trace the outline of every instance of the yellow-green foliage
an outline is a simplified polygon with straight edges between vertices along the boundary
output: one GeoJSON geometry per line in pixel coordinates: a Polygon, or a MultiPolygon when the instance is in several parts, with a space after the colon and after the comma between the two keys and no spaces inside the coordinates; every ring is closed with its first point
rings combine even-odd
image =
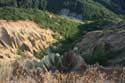
{"type": "Polygon", "coordinates": [[[79,30],[78,27],[80,24],[81,23],[74,22],[66,18],[63,18],[59,16],[55,15],[51,13],[46,12],[48,11],[43,11],[36,9],[28,9],[12,8],[0,8],[0,19],[11,20],[30,20],[34,21],[42,26],[42,27],[49,28],[59,33],[65,37],[63,38],[71,38],[77,33],[78,33],[79,30]]]}

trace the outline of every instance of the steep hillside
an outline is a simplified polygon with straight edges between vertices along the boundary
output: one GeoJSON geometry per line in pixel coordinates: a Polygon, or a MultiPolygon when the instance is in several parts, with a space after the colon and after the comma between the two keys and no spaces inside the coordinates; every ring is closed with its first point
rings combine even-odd
{"type": "Polygon", "coordinates": [[[40,27],[40,26],[35,23],[31,21],[15,21],[17,22],[12,21],[0,20],[0,59],[10,59],[8,58],[12,59],[10,58],[14,59],[11,57],[16,57],[16,55],[20,55],[24,56],[23,55],[30,58],[33,58],[33,53],[46,48],[50,46],[49,45],[56,42],[56,39],[54,39],[53,35],[58,35],[51,30],[49,29],[44,29],[40,27]]]}
{"type": "Polygon", "coordinates": [[[96,1],[105,6],[105,7],[118,14],[124,14],[125,12],[124,13],[125,9],[125,4],[124,6],[125,1],[123,0],[93,0],[96,1]]]}
{"type": "MultiPolygon", "coordinates": [[[[61,14],[64,15],[78,19],[83,20],[104,19],[104,18],[109,19],[113,19],[118,18],[118,16],[110,10],[109,9],[111,8],[106,8],[104,4],[103,6],[102,3],[99,3],[93,0],[34,0],[36,1],[32,0],[6,0],[7,1],[1,0],[0,3],[0,7],[9,7],[20,8],[24,8],[28,9],[33,8],[43,10],[47,10],[51,12],[53,12],[57,14],[61,14]]],[[[113,8],[115,8],[114,5],[113,8]]],[[[112,7],[111,5],[110,7],[112,7]]]]}
{"type": "Polygon", "coordinates": [[[112,19],[117,18],[117,15],[113,13],[113,12],[109,10],[99,3],[92,0],[62,0],[64,1],[60,0],[49,0],[48,3],[48,10],[53,11],[59,13],[63,15],[66,15],[77,18],[79,19],[79,18],[83,20],[91,20],[89,19],[93,20],[94,18],[94,20],[97,19],[105,19],[103,18],[112,19]]]}
{"type": "Polygon", "coordinates": [[[125,83],[125,49],[125,29],[124,12],[125,8],[123,0],[0,0],[0,83],[66,83],[111,83],[125,83]]]}
{"type": "MultiPolygon", "coordinates": [[[[31,20],[39,24],[41,27],[46,28],[52,29],[54,31],[59,33],[65,37],[63,38],[67,38],[71,39],[74,35],[78,33],[79,29],[78,27],[82,24],[81,23],[73,21],[70,19],[61,17],[57,15],[55,15],[52,13],[46,12],[48,11],[43,11],[36,9],[32,9],[16,8],[0,8],[0,19],[11,20],[31,20]]],[[[58,36],[54,36],[57,38],[58,40],[58,36]]]]}
{"type": "Polygon", "coordinates": [[[74,52],[81,56],[85,59],[87,63],[92,64],[99,63],[103,65],[105,65],[117,67],[124,67],[125,65],[124,63],[125,59],[124,60],[125,50],[124,52],[125,48],[125,23],[124,22],[111,26],[107,26],[108,28],[103,29],[105,30],[96,30],[87,32],[83,37],[80,38],[82,39],[74,43],[78,43],[73,47],[74,52]]]}

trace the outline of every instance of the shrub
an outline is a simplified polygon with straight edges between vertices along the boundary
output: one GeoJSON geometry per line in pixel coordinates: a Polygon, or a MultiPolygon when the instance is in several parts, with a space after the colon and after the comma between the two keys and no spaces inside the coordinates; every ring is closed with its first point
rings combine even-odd
{"type": "Polygon", "coordinates": [[[105,65],[107,60],[108,60],[108,56],[107,53],[106,53],[104,48],[100,47],[96,48],[93,52],[94,53],[91,53],[87,55],[87,54],[83,56],[85,59],[87,63],[92,64],[98,63],[102,65],[105,65]]]}

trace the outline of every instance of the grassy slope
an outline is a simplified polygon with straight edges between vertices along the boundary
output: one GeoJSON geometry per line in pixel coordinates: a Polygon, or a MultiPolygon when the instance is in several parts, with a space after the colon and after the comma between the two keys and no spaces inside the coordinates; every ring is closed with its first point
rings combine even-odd
{"type": "Polygon", "coordinates": [[[74,34],[75,35],[79,31],[78,26],[81,24],[77,22],[74,22],[66,18],[63,18],[61,17],[48,12],[39,10],[37,9],[29,9],[13,8],[0,8],[0,19],[11,20],[30,20],[34,21],[42,26],[42,27],[49,28],[57,32],[58,32],[64,36],[64,38],[72,38],[74,34]]]}

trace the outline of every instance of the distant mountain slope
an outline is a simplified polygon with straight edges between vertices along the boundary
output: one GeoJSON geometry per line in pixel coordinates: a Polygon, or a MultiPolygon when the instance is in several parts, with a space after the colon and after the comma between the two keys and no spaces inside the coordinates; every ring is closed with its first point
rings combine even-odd
{"type": "Polygon", "coordinates": [[[122,14],[125,13],[125,7],[124,3],[125,5],[125,0],[93,0],[96,1],[103,5],[112,11],[118,14],[122,14]]]}
{"type": "Polygon", "coordinates": [[[48,11],[57,13],[57,14],[61,12],[63,9],[67,9],[69,13],[68,12],[69,16],[70,16],[79,18],[83,20],[94,19],[94,20],[97,19],[104,19],[102,18],[112,19],[117,18],[117,15],[108,9],[109,8],[104,7],[106,6],[101,4],[103,3],[99,3],[93,0],[5,0],[7,1],[1,0],[0,3],[0,7],[7,7],[22,8],[32,8],[44,10],[48,10],[48,11]]]}
{"type": "Polygon", "coordinates": [[[117,14],[115,14],[111,11],[101,4],[92,0],[49,0],[48,3],[47,7],[49,11],[53,11],[58,13],[62,10],[62,11],[64,10],[63,9],[67,9],[67,11],[64,11],[65,12],[72,16],[76,16],[81,15],[83,20],[90,19],[101,19],[106,18],[110,19],[118,17],[115,15],[117,14]]]}

